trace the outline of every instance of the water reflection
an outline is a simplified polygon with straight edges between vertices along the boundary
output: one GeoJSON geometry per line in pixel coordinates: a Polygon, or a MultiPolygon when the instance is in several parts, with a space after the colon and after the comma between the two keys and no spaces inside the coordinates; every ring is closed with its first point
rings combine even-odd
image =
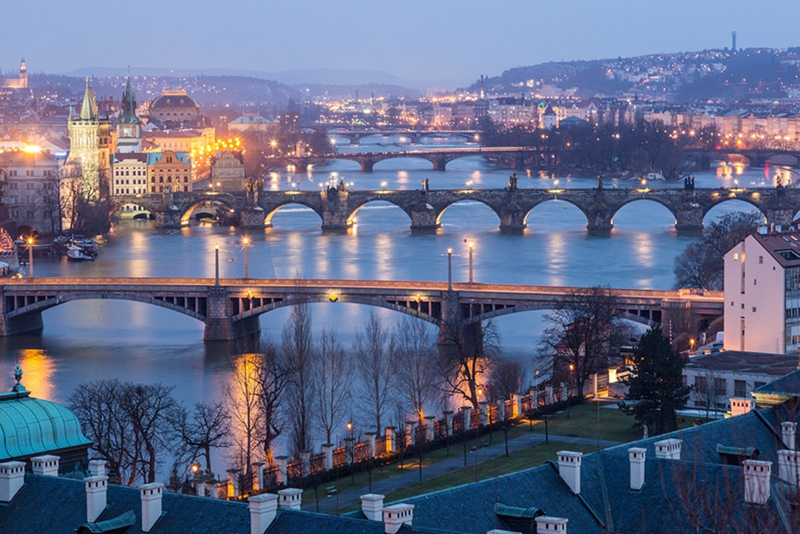
{"type": "Polygon", "coordinates": [[[37,398],[49,399],[53,399],[53,391],[55,384],[53,379],[55,370],[49,355],[42,349],[21,349],[17,351],[17,359],[24,373],[22,381],[23,385],[37,398]]]}

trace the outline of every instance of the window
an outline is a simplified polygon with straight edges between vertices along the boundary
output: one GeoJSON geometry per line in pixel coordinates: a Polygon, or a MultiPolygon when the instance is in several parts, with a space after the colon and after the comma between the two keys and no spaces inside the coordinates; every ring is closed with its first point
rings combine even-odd
{"type": "Polygon", "coordinates": [[[747,386],[746,381],[740,380],[734,380],[734,397],[741,398],[746,397],[747,391],[747,386]]]}
{"type": "Polygon", "coordinates": [[[739,259],[739,255],[738,252],[733,254],[733,258],[734,260],[738,260],[739,259]]]}
{"type": "Polygon", "coordinates": [[[763,256],[759,256],[759,264],[763,264],[763,256]]]}
{"type": "Polygon", "coordinates": [[[757,310],[757,307],[752,307],[752,311],[754,314],[757,310]]]}

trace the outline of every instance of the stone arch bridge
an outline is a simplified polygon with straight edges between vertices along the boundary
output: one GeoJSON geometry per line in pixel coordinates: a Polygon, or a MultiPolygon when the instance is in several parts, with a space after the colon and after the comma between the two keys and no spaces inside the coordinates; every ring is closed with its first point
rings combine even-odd
{"type": "Polygon", "coordinates": [[[408,215],[413,230],[436,229],[444,212],[456,202],[473,201],[485,204],[499,217],[501,230],[519,230],[525,228],[528,215],[537,205],[554,200],[571,204],[578,208],[587,219],[587,230],[606,231],[613,227],[613,217],[620,209],[630,203],[645,200],[662,205],[674,216],[676,229],[692,231],[702,230],[704,217],[714,207],[733,200],[743,201],[757,208],[769,224],[789,225],[800,208],[800,190],[781,188],[696,189],[692,188],[570,189],[519,189],[515,188],[473,190],[351,191],[341,187],[318,192],[310,191],[260,192],[254,197],[244,192],[229,193],[198,192],[114,197],[117,207],[127,204],[138,204],[153,213],[160,228],[177,228],[187,224],[191,213],[201,210],[241,226],[250,228],[271,226],[273,214],[287,205],[301,205],[309,208],[319,215],[324,230],[343,230],[352,226],[360,209],[371,202],[382,201],[395,205],[408,215]]]}
{"type": "MultiPolygon", "coordinates": [[[[534,310],[552,309],[574,297],[580,288],[492,284],[454,284],[451,289],[443,282],[394,281],[228,279],[68,278],[42,278],[38,279],[10,279],[0,289],[0,337],[41,330],[44,326],[42,312],[75,300],[112,299],[145,303],[165,308],[201,321],[205,324],[204,339],[208,341],[229,340],[257,333],[260,329],[258,316],[279,308],[304,303],[326,302],[335,305],[346,302],[391,309],[439,326],[441,344],[453,327],[461,329],[480,326],[483,321],[508,314],[534,310]]],[[[623,316],[651,325],[670,319],[672,314],[679,314],[684,321],[688,311],[696,321],[708,321],[723,314],[723,294],[719,292],[614,289],[623,316]]]]}

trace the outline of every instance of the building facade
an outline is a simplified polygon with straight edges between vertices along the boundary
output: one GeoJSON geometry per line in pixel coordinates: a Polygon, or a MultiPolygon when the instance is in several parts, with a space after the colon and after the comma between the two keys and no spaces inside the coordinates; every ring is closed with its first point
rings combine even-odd
{"type": "Polygon", "coordinates": [[[192,171],[191,160],[188,154],[184,152],[165,151],[147,153],[147,170],[150,193],[179,192],[192,192],[192,171]]]}
{"type": "Polygon", "coordinates": [[[112,141],[110,121],[106,118],[99,118],[96,102],[90,80],[87,77],[84,97],[79,115],[70,117],[68,121],[68,127],[70,142],[70,150],[65,170],[72,178],[80,177],[82,194],[87,198],[95,198],[107,194],[110,175],[110,158],[112,141]]]}
{"type": "Polygon", "coordinates": [[[29,227],[40,233],[57,233],[60,229],[58,202],[58,189],[60,185],[60,172],[64,161],[46,151],[26,150],[0,151],[0,179],[5,185],[4,202],[8,210],[8,218],[17,223],[18,227],[29,227]]]}
{"type": "Polygon", "coordinates": [[[148,180],[148,155],[141,153],[116,153],[112,168],[111,191],[112,196],[147,194],[148,190],[147,184],[148,180]]]}
{"type": "Polygon", "coordinates": [[[243,158],[241,152],[225,151],[217,153],[211,163],[211,183],[214,191],[240,191],[244,190],[245,184],[245,168],[243,158]]]}
{"type": "Polygon", "coordinates": [[[122,98],[122,113],[116,124],[117,153],[138,153],[142,152],[142,137],[141,133],[142,123],[135,114],[136,106],[136,102],[131,83],[130,74],[127,80],[126,89],[122,98]]]}

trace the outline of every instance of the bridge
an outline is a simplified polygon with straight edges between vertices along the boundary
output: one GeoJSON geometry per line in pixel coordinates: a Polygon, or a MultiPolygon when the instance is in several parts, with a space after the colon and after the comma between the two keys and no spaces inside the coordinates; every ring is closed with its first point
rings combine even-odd
{"type": "MultiPolygon", "coordinates": [[[[445,340],[449,329],[480,328],[484,320],[519,312],[553,309],[575,298],[576,292],[586,292],[586,288],[491,284],[449,284],[437,282],[371,280],[185,279],[143,278],[37,278],[33,279],[8,279],[0,289],[0,337],[42,330],[44,325],[42,315],[44,311],[72,301],[93,299],[134,301],[157,306],[197,319],[205,324],[204,339],[208,341],[224,341],[259,333],[260,327],[258,317],[278,308],[306,303],[326,302],[332,305],[347,302],[390,309],[431,323],[440,328],[439,343],[445,340]]],[[[668,320],[674,315],[685,319],[688,312],[698,321],[708,321],[723,314],[723,294],[718,292],[613,289],[612,293],[618,300],[620,312],[627,318],[652,325],[668,320]]]]}
{"type": "Polygon", "coordinates": [[[404,129],[392,128],[390,129],[364,129],[360,130],[350,129],[332,129],[325,132],[330,136],[342,137],[349,139],[351,145],[359,145],[362,138],[373,136],[399,136],[408,138],[411,143],[416,144],[420,143],[422,138],[435,137],[460,137],[469,141],[478,140],[481,133],[481,130],[410,130],[404,129]]]}
{"type": "Polygon", "coordinates": [[[471,201],[485,204],[499,217],[501,230],[517,231],[526,228],[528,218],[533,209],[546,202],[558,201],[576,206],[586,218],[588,231],[604,232],[613,229],[613,217],[623,207],[634,202],[651,201],[663,206],[674,216],[676,229],[680,231],[698,231],[703,229],[703,219],[710,210],[726,202],[741,201],[756,207],[770,224],[789,226],[800,209],[800,189],[774,188],[642,188],[606,189],[602,187],[574,189],[522,189],[510,184],[506,189],[388,191],[376,190],[351,191],[342,186],[321,191],[270,191],[218,193],[214,192],[169,193],[137,196],[118,196],[113,198],[117,209],[131,204],[143,207],[155,216],[158,226],[165,228],[178,228],[190,224],[192,217],[201,214],[218,218],[228,224],[249,228],[271,227],[274,214],[288,205],[301,205],[309,208],[319,215],[324,230],[345,230],[353,225],[361,208],[373,202],[385,202],[396,206],[409,216],[412,230],[431,230],[439,227],[442,216],[449,207],[458,202],[471,201]]]}
{"type": "Polygon", "coordinates": [[[515,169],[523,169],[526,164],[541,152],[535,148],[515,147],[467,147],[459,148],[424,150],[409,150],[385,152],[358,152],[334,153],[317,156],[283,156],[270,161],[280,166],[292,165],[300,169],[305,169],[310,165],[320,165],[330,160],[345,160],[354,161],[360,164],[362,172],[372,172],[375,164],[385,160],[401,158],[414,158],[421,159],[431,162],[435,171],[445,171],[447,163],[464,157],[493,155],[508,158],[508,163],[515,169]]]}

